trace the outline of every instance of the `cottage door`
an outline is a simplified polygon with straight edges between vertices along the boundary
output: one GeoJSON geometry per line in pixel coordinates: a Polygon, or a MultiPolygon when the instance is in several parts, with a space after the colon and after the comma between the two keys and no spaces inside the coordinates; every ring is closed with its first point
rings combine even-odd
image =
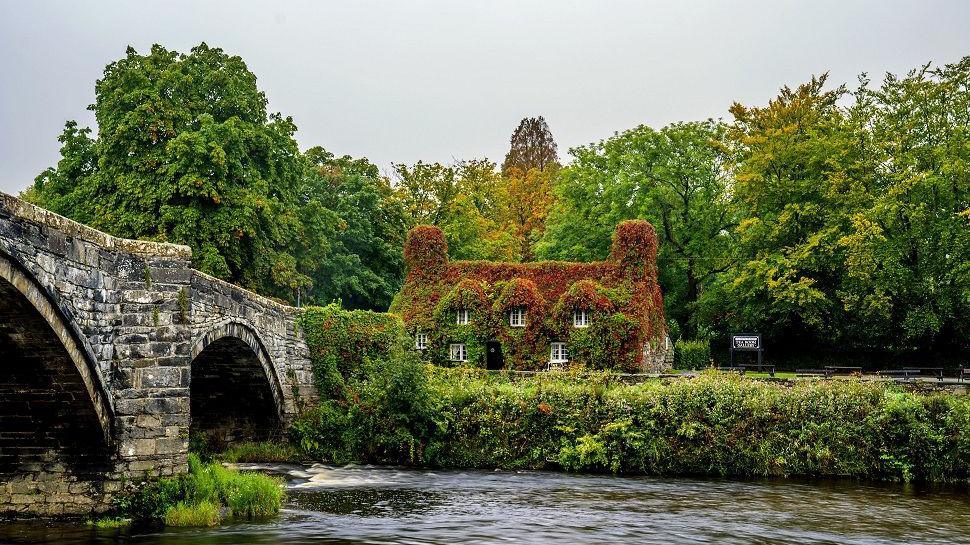
{"type": "Polygon", "coordinates": [[[500,370],[504,368],[504,358],[502,352],[502,348],[500,343],[495,341],[486,342],[486,368],[489,370],[500,370]]]}

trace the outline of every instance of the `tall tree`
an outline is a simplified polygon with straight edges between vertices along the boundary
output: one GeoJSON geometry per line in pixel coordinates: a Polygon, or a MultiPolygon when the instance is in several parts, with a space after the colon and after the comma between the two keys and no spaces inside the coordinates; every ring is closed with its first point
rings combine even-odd
{"type": "Polygon", "coordinates": [[[396,182],[394,190],[404,208],[409,225],[430,224],[441,227],[448,242],[450,257],[454,259],[476,259],[511,260],[517,255],[517,239],[500,223],[501,209],[505,202],[503,198],[504,183],[496,171],[494,162],[482,159],[459,161],[451,166],[419,162],[413,165],[395,165],[396,182]]]}
{"type": "Polygon", "coordinates": [[[870,202],[863,171],[859,169],[859,147],[838,103],[847,93],[843,86],[827,89],[825,75],[793,89],[786,87],[764,107],[731,106],[734,122],[728,130],[736,173],[734,196],[740,216],[737,234],[739,263],[725,276],[725,297],[711,302],[712,318],[736,329],[756,330],[773,337],[788,337],[792,343],[807,342],[814,335],[836,338],[846,320],[837,295],[843,260],[838,241],[849,232],[851,211],[870,202]]]}
{"type": "Polygon", "coordinates": [[[696,306],[704,288],[732,263],[732,232],[735,222],[730,201],[730,175],[723,146],[725,127],[720,123],[709,121],[669,125],[658,131],[644,125],[621,133],[607,140],[570,150],[575,160],[563,169],[556,187],[557,199],[537,251],[545,258],[590,260],[603,259],[609,252],[611,236],[616,224],[626,219],[647,219],[657,227],[660,240],[659,265],[660,279],[664,289],[667,316],[681,326],[686,336],[695,337],[699,325],[696,306]]]}
{"type": "Polygon", "coordinates": [[[301,216],[305,219],[304,236],[299,265],[313,280],[313,289],[307,295],[307,301],[324,304],[339,299],[345,308],[386,309],[401,283],[403,270],[403,239],[408,227],[405,214],[388,181],[380,176],[377,167],[364,158],[356,159],[347,156],[337,157],[323,148],[315,147],[304,153],[308,168],[301,196],[301,216]],[[334,224],[334,232],[327,231],[334,224]]]}
{"type": "Polygon", "coordinates": [[[42,173],[26,196],[45,207],[119,236],[189,244],[193,249],[194,265],[202,271],[274,295],[289,296],[293,290],[308,283],[310,278],[296,270],[294,258],[286,252],[301,229],[295,209],[301,166],[292,120],[266,113],[266,99],[242,59],[202,43],[184,55],[156,45],[145,56],[129,48],[124,58],[107,66],[103,78],[96,83],[94,110],[98,125],[97,138],[69,121],[62,137],[62,157],[57,166],[42,173]]]}
{"type": "Polygon", "coordinates": [[[533,169],[541,171],[553,166],[559,167],[558,159],[557,146],[547,123],[543,117],[533,118],[524,118],[513,133],[510,142],[510,148],[501,167],[503,175],[508,176],[512,170],[516,169],[523,174],[533,169]]]}

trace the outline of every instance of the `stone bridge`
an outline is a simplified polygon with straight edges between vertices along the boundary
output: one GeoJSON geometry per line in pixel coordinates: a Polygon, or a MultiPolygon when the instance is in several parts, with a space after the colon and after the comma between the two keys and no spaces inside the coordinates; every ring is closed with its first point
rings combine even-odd
{"type": "Polygon", "coordinates": [[[315,398],[307,349],[294,320],[299,311],[191,269],[191,250],[184,246],[115,238],[0,192],[0,513],[45,514],[91,513],[104,509],[120,489],[147,476],[172,475],[185,470],[190,437],[205,436],[212,442],[268,438],[279,432],[303,405],[315,398]]]}

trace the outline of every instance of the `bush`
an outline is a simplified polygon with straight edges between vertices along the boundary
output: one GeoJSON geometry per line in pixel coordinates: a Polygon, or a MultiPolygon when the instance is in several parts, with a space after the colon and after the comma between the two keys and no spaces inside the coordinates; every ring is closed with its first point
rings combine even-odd
{"type": "Polygon", "coordinates": [[[411,348],[411,342],[404,329],[403,321],[395,315],[358,310],[350,311],[341,309],[337,303],[322,307],[307,307],[299,317],[299,324],[305,336],[310,352],[316,386],[322,397],[342,397],[345,383],[367,359],[384,358],[400,355],[411,348]]]}
{"type": "Polygon", "coordinates": [[[529,377],[496,375],[480,369],[423,367],[424,379],[401,379],[418,387],[427,401],[409,400],[406,388],[386,397],[365,388],[357,404],[333,403],[297,424],[300,436],[328,446],[316,453],[339,452],[339,457],[327,461],[413,464],[433,467],[531,469],[558,467],[571,471],[663,475],[702,475],[752,477],[843,477],[908,481],[969,481],[970,472],[970,396],[909,392],[896,385],[855,380],[768,382],[707,370],[695,378],[655,379],[628,385],[612,374],[546,373],[529,377]]]}
{"type": "Polygon", "coordinates": [[[705,340],[678,340],[675,344],[675,359],[674,366],[676,369],[689,370],[695,370],[704,369],[710,366],[711,356],[709,341],[705,340]]]}

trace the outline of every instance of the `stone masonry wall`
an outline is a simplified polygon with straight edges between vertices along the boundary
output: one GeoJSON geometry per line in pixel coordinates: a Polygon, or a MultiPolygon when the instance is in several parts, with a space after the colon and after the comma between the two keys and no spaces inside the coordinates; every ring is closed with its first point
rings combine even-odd
{"type": "MultiPolygon", "coordinates": [[[[16,316],[34,312],[50,326],[57,354],[45,360],[66,362],[59,368],[62,377],[75,376],[77,381],[54,380],[55,387],[25,386],[31,376],[8,367],[0,376],[18,396],[16,404],[0,404],[0,421],[22,422],[28,435],[36,425],[28,400],[82,398],[93,407],[94,434],[101,434],[108,451],[108,464],[97,474],[76,472],[63,461],[69,446],[56,446],[41,457],[49,463],[10,468],[0,464],[0,513],[41,514],[89,513],[105,509],[124,482],[137,482],[144,477],[177,474],[186,468],[190,414],[191,360],[210,342],[225,335],[241,338],[269,367],[284,418],[290,419],[304,403],[315,399],[307,349],[294,322],[299,311],[190,269],[192,251],[186,246],[119,239],[0,193],[0,286],[10,295],[0,302],[0,317],[9,328],[0,327],[0,358],[6,350],[20,353],[20,360],[0,361],[0,366],[26,365],[24,352],[33,350],[15,326],[16,316]],[[16,300],[27,305],[19,310],[12,303],[16,300]]],[[[25,459],[12,439],[6,443],[0,430],[0,459],[25,459]]]]}

